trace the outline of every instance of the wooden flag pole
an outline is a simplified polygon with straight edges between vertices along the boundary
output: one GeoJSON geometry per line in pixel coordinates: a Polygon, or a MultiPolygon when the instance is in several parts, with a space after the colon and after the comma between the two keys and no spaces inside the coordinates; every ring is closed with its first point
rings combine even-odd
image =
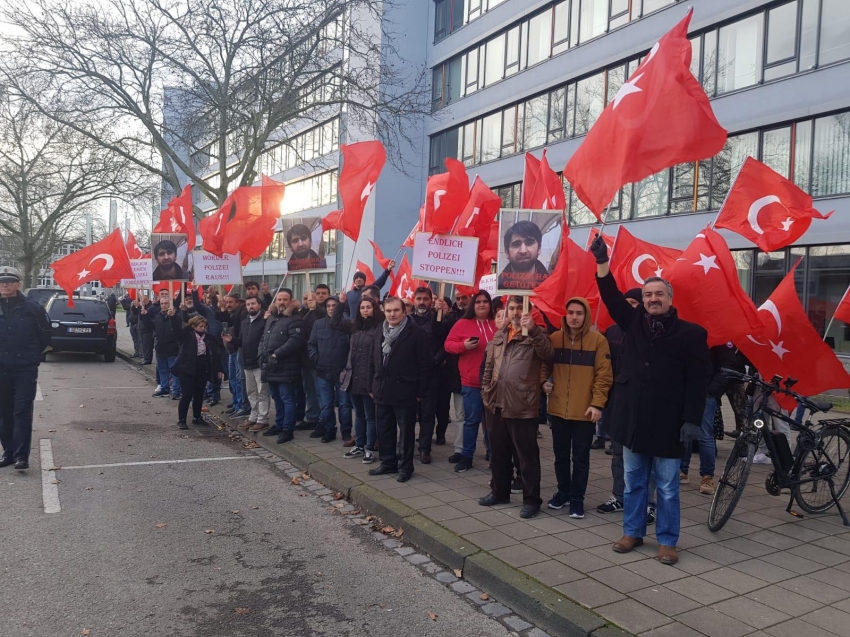
{"type": "MultiPolygon", "coordinates": [[[[528,314],[530,305],[528,296],[523,296],[523,315],[528,314]]],[[[528,330],[525,326],[522,329],[522,336],[528,336],[528,330]]]]}
{"type": "MultiPolygon", "coordinates": [[[[440,282],[438,290],[438,296],[441,301],[445,295],[445,282],[440,282]]],[[[443,314],[442,310],[438,310],[437,315],[437,321],[441,322],[443,314]]]]}
{"type": "Polygon", "coordinates": [[[169,300],[173,307],[173,304],[174,299],[173,296],[173,281],[169,280],[168,282],[169,300]]]}

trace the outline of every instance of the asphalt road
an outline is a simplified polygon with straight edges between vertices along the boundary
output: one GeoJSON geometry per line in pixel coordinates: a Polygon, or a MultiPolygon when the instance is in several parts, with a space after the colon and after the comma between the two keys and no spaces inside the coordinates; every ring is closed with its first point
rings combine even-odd
{"type": "Polygon", "coordinates": [[[328,512],[328,505],[291,483],[280,470],[213,430],[203,437],[195,427],[183,433],[176,428],[176,402],[151,396],[152,388],[140,373],[120,361],[111,364],[84,355],[51,355],[40,371],[41,400],[36,402],[31,469],[24,474],[1,468],[0,565],[0,634],[10,637],[131,636],[231,637],[235,635],[348,636],[503,637],[509,632],[461,598],[370,538],[366,527],[357,527],[328,512]],[[47,475],[46,490],[58,490],[60,513],[45,513],[39,448],[41,440],[49,440],[57,470],[47,475]],[[133,465],[125,463],[201,458],[199,462],[133,465]],[[113,463],[121,466],[93,468],[87,465],[113,463]]]}

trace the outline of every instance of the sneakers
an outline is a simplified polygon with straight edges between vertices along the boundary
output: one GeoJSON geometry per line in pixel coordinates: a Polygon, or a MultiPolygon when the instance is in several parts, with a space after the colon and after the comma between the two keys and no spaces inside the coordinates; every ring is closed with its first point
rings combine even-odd
{"type": "Polygon", "coordinates": [[[576,519],[583,519],[585,516],[583,502],[575,501],[571,501],[569,508],[569,517],[576,519]]]}
{"type": "Polygon", "coordinates": [[[161,386],[157,386],[156,391],[151,395],[154,397],[159,397],[170,396],[171,392],[168,388],[162,388],[161,386]]]}
{"type": "Polygon", "coordinates": [[[649,505],[647,508],[647,515],[646,522],[648,526],[654,523],[656,518],[656,509],[654,505],[649,505]]]}
{"type": "Polygon", "coordinates": [[[618,512],[623,511],[623,503],[614,496],[612,496],[604,503],[600,505],[596,508],[597,512],[605,514],[618,512]]]}
{"type": "Polygon", "coordinates": [[[293,440],[294,438],[294,434],[293,430],[283,430],[279,435],[276,441],[278,445],[279,444],[284,444],[293,440]]]}
{"type": "Polygon", "coordinates": [[[188,426],[186,420],[182,419],[178,421],[178,429],[184,430],[188,429],[188,426]]]}
{"type": "Polygon", "coordinates": [[[709,495],[713,495],[715,491],[715,487],[712,476],[702,476],[700,484],[699,491],[702,494],[709,495]]]}
{"type": "Polygon", "coordinates": [[[687,484],[689,483],[689,479],[688,474],[680,471],[680,476],[679,480],[680,484],[687,484]]]}
{"type": "Polygon", "coordinates": [[[753,458],[752,463],[755,464],[766,464],[768,465],[772,463],[770,457],[765,454],[761,453],[756,453],[753,458]]]}
{"type": "Polygon", "coordinates": [[[592,443],[591,445],[591,449],[603,449],[605,446],[605,441],[603,438],[597,437],[596,438],[592,443]]]}
{"type": "Polygon", "coordinates": [[[547,505],[549,509],[560,510],[566,504],[569,502],[569,496],[565,494],[558,492],[551,498],[547,505]]]}
{"type": "Polygon", "coordinates": [[[523,493],[524,486],[521,477],[517,477],[511,482],[510,492],[513,494],[518,494],[523,493]]]}
{"type": "Polygon", "coordinates": [[[343,457],[346,458],[355,458],[364,455],[364,450],[362,447],[354,446],[351,450],[345,453],[343,457]]]}
{"type": "Polygon", "coordinates": [[[362,463],[365,464],[370,464],[375,462],[375,457],[373,453],[374,452],[368,451],[368,450],[364,452],[362,463]]]}
{"type": "Polygon", "coordinates": [[[328,432],[323,435],[321,439],[322,444],[323,443],[329,443],[335,440],[336,440],[336,432],[335,430],[332,432],[328,432]]]}
{"type": "Polygon", "coordinates": [[[456,463],[460,461],[462,457],[463,457],[461,453],[456,452],[450,456],[449,455],[448,462],[451,463],[456,463]]]}
{"type": "Polygon", "coordinates": [[[454,472],[461,473],[466,471],[472,468],[472,459],[467,457],[461,456],[461,458],[456,464],[454,468],[454,472]]]}

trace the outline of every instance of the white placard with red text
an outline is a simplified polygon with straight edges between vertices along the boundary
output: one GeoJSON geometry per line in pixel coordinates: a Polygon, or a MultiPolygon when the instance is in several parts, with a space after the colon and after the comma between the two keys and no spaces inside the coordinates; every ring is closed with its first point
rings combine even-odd
{"type": "Polygon", "coordinates": [[[126,288],[136,288],[149,287],[153,281],[152,276],[153,267],[152,262],[149,258],[144,259],[130,259],[134,275],[133,279],[121,279],[121,285],[126,288]]]}
{"type": "Polygon", "coordinates": [[[416,233],[413,254],[413,278],[423,280],[471,286],[475,284],[475,272],[478,255],[478,238],[452,235],[433,235],[427,232],[416,233]]]}
{"type": "Polygon", "coordinates": [[[225,285],[242,283],[242,272],[240,255],[224,254],[220,257],[201,250],[197,250],[192,252],[194,271],[194,283],[200,285],[225,285]]]}
{"type": "Polygon", "coordinates": [[[497,285],[497,275],[494,273],[482,276],[480,279],[478,288],[482,291],[487,291],[492,297],[496,295],[497,285]]]}

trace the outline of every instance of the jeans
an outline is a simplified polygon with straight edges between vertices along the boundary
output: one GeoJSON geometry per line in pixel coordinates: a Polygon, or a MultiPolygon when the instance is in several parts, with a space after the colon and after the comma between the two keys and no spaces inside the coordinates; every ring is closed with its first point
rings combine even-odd
{"type": "Polygon", "coordinates": [[[350,397],[355,415],[354,420],[355,444],[356,447],[364,448],[370,451],[374,451],[377,434],[376,431],[376,414],[374,401],[369,395],[355,394],[351,394],[350,397]]]}
{"type": "Polygon", "coordinates": [[[413,475],[414,470],[413,461],[415,438],[416,404],[399,406],[376,404],[376,422],[379,450],[379,457],[381,465],[393,469],[397,468],[401,474],[413,475]],[[399,433],[402,450],[400,464],[396,451],[399,433]]]}
{"type": "Polygon", "coordinates": [[[305,396],[304,421],[311,423],[318,423],[320,419],[320,407],[317,394],[316,385],[316,370],[313,368],[302,366],[301,372],[303,391],[305,396]]]}
{"type": "Polygon", "coordinates": [[[275,420],[274,429],[281,431],[294,431],[296,420],[296,394],[298,386],[298,382],[286,383],[269,382],[268,385],[270,395],[275,405],[275,420]]]}
{"type": "Polygon", "coordinates": [[[343,438],[347,440],[351,437],[352,424],[351,405],[348,393],[341,390],[341,385],[339,381],[335,382],[316,376],[316,391],[320,407],[320,420],[323,424],[326,434],[335,433],[337,422],[335,408],[338,408],[340,429],[343,438]]]}
{"type": "Polygon", "coordinates": [[[142,344],[142,340],[138,328],[138,323],[129,324],[129,329],[131,337],[133,342],[134,348],[134,355],[137,357],[141,356],[143,347],[142,344]]]}
{"type": "Polygon", "coordinates": [[[550,414],[551,427],[553,439],[553,449],[555,456],[555,470],[559,493],[568,496],[571,502],[583,502],[587,487],[589,477],[590,461],[590,450],[595,430],[594,422],[586,421],[566,420],[550,414]]]}
{"type": "MultiPolygon", "coordinates": [[[[702,419],[699,443],[700,469],[699,473],[701,477],[706,476],[713,477],[715,472],[716,444],[714,436],[714,417],[717,404],[716,398],[708,395],[702,419]]],[[[685,474],[688,474],[692,451],[689,447],[685,452],[680,464],[680,471],[685,474]]]]}
{"type": "Polygon", "coordinates": [[[140,333],[142,343],[143,362],[148,364],[152,362],[154,353],[154,335],[151,331],[140,333]]]}
{"type": "Polygon", "coordinates": [[[635,538],[643,538],[646,534],[646,512],[648,501],[650,474],[654,473],[657,484],[656,536],[660,545],[675,547],[679,539],[680,527],[680,497],[678,476],[680,459],[674,458],[663,458],[634,453],[624,446],[623,455],[625,477],[624,508],[623,527],[624,535],[635,538]]]}
{"type": "Polygon", "coordinates": [[[454,413],[455,431],[454,448],[454,452],[458,454],[462,454],[463,448],[463,435],[464,429],[463,424],[465,417],[463,402],[463,395],[459,392],[453,392],[451,395],[452,406],[454,413]]]}
{"type": "Polygon", "coordinates": [[[181,396],[181,387],[176,376],[172,374],[171,369],[176,362],[177,355],[164,357],[156,355],[157,367],[157,375],[159,386],[164,390],[169,387],[172,395],[177,396],[181,396]]]}
{"type": "Polygon", "coordinates": [[[243,409],[245,406],[242,401],[241,373],[242,374],[241,364],[238,357],[238,353],[229,353],[228,358],[228,369],[229,385],[233,403],[233,408],[238,411],[243,409]]]}
{"type": "Polygon", "coordinates": [[[259,367],[254,369],[246,369],[246,391],[251,411],[251,415],[248,418],[248,422],[251,423],[264,425],[268,424],[269,410],[269,393],[267,384],[262,382],[261,375],[262,371],[259,367]]]}
{"type": "MultiPolygon", "coordinates": [[[[480,388],[475,388],[462,386],[463,406],[465,416],[463,427],[463,448],[462,455],[466,458],[473,458],[476,448],[479,426],[482,420],[483,414],[483,402],[480,388]]],[[[489,446],[485,429],[485,446],[489,450],[489,446]]]]}
{"type": "Polygon", "coordinates": [[[29,370],[0,373],[0,444],[3,448],[3,456],[10,460],[28,462],[31,447],[33,416],[33,405],[37,394],[38,374],[37,368],[29,370]]]}

